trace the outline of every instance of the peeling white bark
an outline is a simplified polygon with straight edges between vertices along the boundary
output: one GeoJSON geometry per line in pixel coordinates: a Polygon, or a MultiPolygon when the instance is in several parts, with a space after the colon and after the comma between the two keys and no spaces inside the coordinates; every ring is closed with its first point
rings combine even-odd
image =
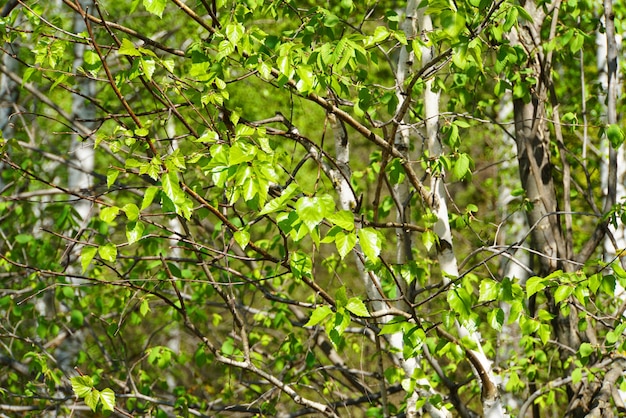
{"type": "MultiPolygon", "coordinates": [[[[453,249],[452,233],[450,228],[443,173],[431,173],[431,191],[433,195],[433,203],[430,207],[438,219],[432,229],[438,238],[438,259],[444,283],[448,284],[451,278],[456,278],[459,274],[457,261],[453,249]]],[[[457,330],[461,338],[467,337],[476,345],[477,349],[468,351],[468,357],[472,358],[471,365],[478,380],[481,384],[483,405],[483,416],[491,418],[506,416],[499,393],[498,385],[492,370],[491,362],[483,352],[480,335],[473,325],[457,323],[457,330]]],[[[423,99],[425,127],[425,134],[430,158],[439,158],[443,153],[443,148],[438,136],[439,112],[439,106],[440,98],[439,93],[433,90],[433,78],[425,81],[425,89],[423,99]]],[[[433,29],[432,20],[423,7],[417,10],[418,24],[423,37],[433,29]]],[[[435,52],[433,47],[426,46],[422,48],[422,62],[425,65],[433,60],[435,52]]],[[[424,38],[425,42],[428,46],[428,39],[424,38]]]]}

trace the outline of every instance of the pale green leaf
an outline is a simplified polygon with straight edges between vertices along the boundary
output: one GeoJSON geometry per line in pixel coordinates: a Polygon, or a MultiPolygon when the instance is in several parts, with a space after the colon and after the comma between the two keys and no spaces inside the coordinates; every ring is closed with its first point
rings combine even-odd
{"type": "Polygon", "coordinates": [[[83,274],[86,271],[97,252],[99,248],[88,246],[84,246],[81,250],[81,253],[80,260],[83,274]]]}
{"type": "Polygon", "coordinates": [[[314,326],[318,324],[326,318],[333,313],[330,307],[326,305],[321,305],[323,306],[319,306],[313,311],[309,320],[304,326],[309,327],[314,326]]]}
{"type": "Polygon", "coordinates": [[[107,171],[107,188],[111,188],[112,185],[114,185],[120,173],[120,171],[115,169],[111,169],[107,171]]]}
{"type": "Polygon", "coordinates": [[[144,226],[142,222],[136,221],[131,221],[126,226],[126,236],[129,244],[132,244],[138,241],[142,238],[144,230],[144,226]]]}
{"type": "Polygon", "coordinates": [[[102,409],[105,411],[113,411],[115,407],[115,393],[109,388],[104,388],[100,393],[100,400],[102,404],[102,409]]]}
{"type": "Polygon", "coordinates": [[[471,296],[464,287],[454,287],[447,291],[447,300],[449,304],[453,311],[457,313],[462,320],[468,319],[472,312],[472,305],[471,296]]]}
{"type": "Polygon", "coordinates": [[[140,65],[144,75],[145,75],[148,80],[151,80],[156,68],[156,64],[154,60],[150,59],[143,59],[140,61],[140,65]]]}
{"type": "Polygon", "coordinates": [[[557,288],[557,289],[554,294],[554,299],[555,303],[559,303],[569,297],[572,293],[574,289],[572,286],[568,285],[562,285],[557,288]]]}
{"type": "Polygon", "coordinates": [[[489,301],[497,299],[500,288],[500,283],[494,280],[490,279],[485,279],[481,281],[480,285],[479,302],[489,301]]]}
{"type": "Polygon", "coordinates": [[[301,192],[297,184],[294,182],[289,184],[281,193],[279,197],[267,202],[264,207],[259,214],[259,216],[265,215],[276,211],[282,209],[286,209],[286,204],[295,196],[301,192]]]}
{"type": "Polygon", "coordinates": [[[357,236],[354,232],[346,233],[339,231],[335,236],[335,243],[337,250],[339,254],[342,259],[353,249],[355,245],[357,240],[357,236]]]}
{"type": "Polygon", "coordinates": [[[111,223],[117,216],[120,210],[120,208],[116,206],[112,206],[110,207],[106,207],[101,209],[99,216],[99,217],[103,222],[107,223],[111,223]]]}
{"type": "Polygon", "coordinates": [[[581,344],[578,351],[581,357],[583,358],[587,358],[592,355],[595,351],[593,347],[590,343],[585,342],[581,344]]]}
{"type": "Polygon", "coordinates": [[[117,250],[116,246],[110,243],[106,243],[108,244],[103,245],[98,248],[98,253],[100,257],[104,260],[109,262],[113,262],[116,260],[117,254],[117,250]]]}
{"type": "Polygon", "coordinates": [[[526,281],[526,289],[527,297],[529,298],[536,293],[542,290],[546,287],[545,282],[546,281],[544,278],[535,276],[530,278],[526,281]]]}
{"type": "Polygon", "coordinates": [[[139,310],[141,316],[145,317],[146,314],[151,311],[148,299],[143,299],[140,305],[139,310]]]}
{"type": "Polygon", "coordinates": [[[319,202],[319,198],[315,197],[302,197],[296,202],[295,207],[297,213],[302,222],[308,227],[309,231],[313,230],[324,218],[324,211],[319,202]]]}
{"type": "Polygon", "coordinates": [[[354,228],[354,216],[352,212],[347,210],[343,210],[338,212],[327,215],[326,219],[332,223],[348,231],[352,231],[354,228]]]}
{"type": "Polygon", "coordinates": [[[363,301],[355,297],[348,299],[345,308],[352,313],[360,317],[370,317],[369,312],[363,301]]]}
{"type": "Polygon", "coordinates": [[[167,0],[143,0],[143,4],[147,11],[161,18],[167,2],[167,0]]]}
{"type": "Polygon", "coordinates": [[[610,124],[606,130],[606,135],[612,147],[616,149],[620,147],[624,141],[625,137],[624,133],[619,126],[615,124],[610,124]]]}
{"type": "Polygon", "coordinates": [[[90,391],[90,392],[85,395],[84,400],[85,404],[88,406],[95,412],[97,408],[98,403],[100,399],[100,392],[94,388],[90,391]]]}
{"type": "Polygon", "coordinates": [[[138,219],[139,215],[139,210],[138,208],[135,204],[129,203],[122,207],[122,209],[125,213],[129,221],[135,221],[138,219]]]}
{"type": "Polygon", "coordinates": [[[244,229],[236,231],[233,235],[235,240],[242,249],[246,248],[250,240],[250,235],[248,231],[244,229]]]}
{"type": "Polygon", "coordinates": [[[93,386],[93,379],[89,376],[75,376],[70,379],[71,384],[74,392],[78,397],[83,398],[92,390],[93,386]]]}
{"type": "Polygon", "coordinates": [[[363,252],[369,260],[376,260],[381,251],[382,245],[382,240],[380,235],[372,228],[362,228],[358,232],[359,243],[363,252]]]}
{"type": "Polygon", "coordinates": [[[153,201],[155,196],[159,190],[159,188],[155,186],[150,186],[145,190],[144,194],[141,207],[141,211],[145,209],[151,205],[153,201]]]}
{"type": "Polygon", "coordinates": [[[141,54],[135,47],[131,41],[125,38],[124,38],[120,47],[119,48],[118,53],[122,55],[133,56],[141,56],[141,54]]]}

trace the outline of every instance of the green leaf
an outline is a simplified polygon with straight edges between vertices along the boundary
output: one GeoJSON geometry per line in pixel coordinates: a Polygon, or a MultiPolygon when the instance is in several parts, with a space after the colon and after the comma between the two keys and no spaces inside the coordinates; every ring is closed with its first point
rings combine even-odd
{"type": "Polygon", "coordinates": [[[458,157],[454,165],[454,174],[456,178],[460,180],[466,178],[471,172],[470,170],[471,160],[467,154],[461,152],[458,157]]]}
{"type": "Polygon", "coordinates": [[[98,247],[87,246],[83,246],[81,250],[81,253],[80,260],[83,274],[86,271],[94,257],[98,251],[98,247]]]}
{"type": "Polygon", "coordinates": [[[143,4],[147,11],[161,18],[167,2],[167,0],[143,0],[143,4]]]}
{"type": "Polygon", "coordinates": [[[141,208],[141,210],[143,210],[150,206],[152,203],[156,194],[159,190],[159,188],[155,186],[149,186],[146,190],[143,197],[141,208]]]}
{"type": "Polygon", "coordinates": [[[489,311],[488,310],[487,317],[490,325],[493,329],[501,332],[505,317],[504,312],[501,308],[497,308],[489,311]]]}
{"type": "Polygon", "coordinates": [[[466,21],[463,15],[457,11],[446,10],[441,13],[440,17],[442,26],[446,34],[451,38],[455,38],[465,29],[465,25],[466,21]]]}
{"type": "Polygon", "coordinates": [[[235,240],[242,249],[246,248],[250,240],[250,235],[248,231],[244,229],[243,229],[236,231],[233,235],[235,240]]]}
{"type": "MultiPolygon", "coordinates": [[[[326,207],[322,201],[323,197],[302,197],[296,202],[295,207],[297,213],[302,222],[306,225],[311,232],[316,226],[320,224],[328,212],[326,207]]],[[[334,207],[334,200],[333,205],[334,207]]]]}
{"type": "MultiPolygon", "coordinates": [[[[148,80],[152,80],[152,77],[156,69],[156,64],[154,60],[152,59],[141,59],[140,62],[140,66],[144,75],[145,75],[148,80]]],[[[137,135],[143,137],[147,136],[147,132],[145,135],[137,135]]]]}
{"type": "Polygon", "coordinates": [[[84,316],[81,310],[73,309],[70,314],[70,320],[71,324],[75,327],[80,327],[83,325],[84,321],[84,316]]]}
{"type": "Polygon", "coordinates": [[[120,171],[115,169],[111,169],[107,171],[107,188],[111,188],[115,183],[120,173],[120,171]]]}
{"type": "Polygon", "coordinates": [[[145,317],[146,314],[151,311],[148,299],[143,299],[140,305],[139,310],[141,316],[145,317]]]}
{"type": "Polygon", "coordinates": [[[109,388],[104,388],[100,393],[100,400],[102,403],[102,409],[105,411],[113,411],[115,407],[115,393],[109,388]]]}
{"type": "Polygon", "coordinates": [[[25,244],[33,240],[34,239],[32,235],[28,234],[17,234],[14,239],[17,243],[21,244],[25,244]]]}
{"type": "Polygon", "coordinates": [[[118,53],[122,55],[133,56],[141,56],[141,54],[135,47],[131,41],[125,38],[124,38],[120,47],[118,51],[118,53]]]}
{"type": "Polygon", "coordinates": [[[369,317],[370,315],[368,310],[364,303],[359,298],[353,297],[348,300],[345,308],[352,313],[360,317],[369,317]]]}
{"type": "Polygon", "coordinates": [[[129,221],[135,221],[138,219],[139,215],[139,210],[137,206],[134,204],[130,203],[123,206],[122,209],[125,213],[129,221]]]}
{"type": "Polygon", "coordinates": [[[623,143],[625,138],[624,133],[619,126],[615,124],[612,124],[607,127],[606,131],[606,135],[612,147],[616,149],[620,147],[623,143]]]}
{"type": "Polygon", "coordinates": [[[557,289],[554,294],[554,300],[557,304],[564,300],[570,296],[574,290],[572,286],[568,285],[562,285],[557,288],[557,289]]]}
{"type": "Polygon", "coordinates": [[[103,245],[98,248],[98,253],[101,258],[106,261],[111,262],[115,262],[117,255],[117,250],[116,246],[110,243],[106,243],[108,244],[103,245]]]}
{"type": "Polygon", "coordinates": [[[337,250],[339,254],[342,259],[353,249],[356,243],[357,239],[356,234],[352,232],[347,234],[341,231],[335,235],[335,243],[337,250]]]}
{"type": "Polygon", "coordinates": [[[458,314],[461,320],[465,320],[469,318],[472,312],[472,305],[471,296],[465,288],[457,286],[448,290],[447,295],[447,300],[452,310],[458,314]]]}
{"type": "Polygon", "coordinates": [[[304,252],[299,250],[293,253],[290,258],[290,265],[292,273],[295,278],[300,279],[304,277],[311,277],[312,273],[312,261],[309,255],[304,252]]]}
{"type": "Polygon", "coordinates": [[[321,305],[323,306],[319,306],[313,311],[309,320],[304,326],[306,327],[310,327],[314,326],[318,324],[332,314],[333,312],[330,307],[326,305],[321,305]]]}
{"type": "Polygon", "coordinates": [[[527,297],[530,298],[531,296],[544,289],[546,286],[544,282],[546,281],[544,278],[535,276],[530,278],[526,281],[526,289],[527,297]]]}
{"type": "Polygon", "coordinates": [[[144,227],[143,223],[138,221],[129,222],[126,226],[126,236],[129,244],[132,244],[138,241],[143,237],[144,227]]]}
{"type": "Polygon", "coordinates": [[[327,220],[336,225],[348,231],[352,231],[354,228],[354,216],[352,212],[348,210],[343,210],[338,212],[330,214],[326,216],[327,220]]]}
{"type": "Polygon", "coordinates": [[[341,286],[336,290],[335,295],[335,296],[337,307],[345,307],[348,301],[347,295],[346,294],[346,290],[345,286],[341,286]]]}
{"type": "Polygon", "coordinates": [[[70,381],[74,392],[78,397],[83,398],[93,389],[93,379],[89,376],[78,376],[70,378],[70,381]]]}
{"type": "Polygon", "coordinates": [[[375,229],[371,228],[362,228],[357,232],[361,249],[368,259],[372,260],[376,260],[381,251],[382,245],[382,240],[380,235],[375,229]]]}
{"type": "Polygon", "coordinates": [[[394,334],[403,331],[404,327],[408,324],[404,321],[398,321],[394,320],[382,326],[381,331],[380,329],[379,335],[383,335],[394,334]]]}
{"type": "Polygon", "coordinates": [[[258,215],[261,216],[277,211],[281,209],[285,209],[288,202],[294,197],[300,193],[300,189],[296,183],[292,181],[289,186],[282,191],[280,196],[268,202],[264,207],[258,215]]]}
{"type": "Polygon", "coordinates": [[[92,388],[92,389],[89,393],[85,395],[84,400],[86,405],[88,406],[95,412],[97,408],[98,403],[100,399],[100,392],[94,388],[92,388]]]}
{"type": "Polygon", "coordinates": [[[503,26],[503,30],[506,32],[510,31],[513,26],[517,23],[517,21],[519,14],[518,9],[514,7],[510,7],[512,8],[509,8],[506,16],[505,22],[503,26]]]}
{"type": "Polygon", "coordinates": [[[101,209],[99,216],[100,219],[106,223],[111,223],[117,216],[120,210],[120,208],[116,206],[112,206],[110,207],[106,207],[101,209]]]}
{"type": "Polygon", "coordinates": [[[225,31],[227,39],[233,44],[237,44],[243,35],[245,31],[245,29],[242,24],[238,23],[231,23],[226,26],[225,31]]]}
{"type": "Polygon", "coordinates": [[[497,299],[500,288],[500,283],[494,280],[490,279],[485,279],[480,282],[479,302],[491,301],[497,299]]]}
{"type": "Polygon", "coordinates": [[[578,353],[580,354],[581,358],[587,358],[592,355],[595,351],[593,347],[590,343],[585,342],[584,344],[583,342],[579,348],[578,353]]]}

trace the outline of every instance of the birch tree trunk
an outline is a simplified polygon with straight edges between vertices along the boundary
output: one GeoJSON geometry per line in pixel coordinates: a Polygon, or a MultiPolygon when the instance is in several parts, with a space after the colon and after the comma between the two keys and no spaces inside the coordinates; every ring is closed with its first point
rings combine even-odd
{"type": "MultiPolygon", "coordinates": [[[[443,172],[431,173],[431,179],[430,188],[433,195],[431,209],[436,216],[436,220],[433,230],[437,237],[437,255],[444,285],[450,283],[450,278],[457,278],[459,274],[458,265],[454,251],[447,204],[447,196],[445,188],[443,172]]],[[[483,351],[480,335],[476,330],[468,328],[466,324],[457,324],[458,332],[461,338],[469,338],[476,348],[466,350],[475,375],[481,386],[481,397],[483,409],[483,416],[492,418],[505,416],[504,410],[499,392],[498,385],[492,370],[491,363],[483,351]]],[[[439,93],[434,90],[434,81],[432,78],[425,81],[423,101],[424,110],[425,134],[429,158],[438,160],[443,154],[443,148],[439,138],[439,93]]],[[[432,21],[423,6],[417,10],[418,20],[418,25],[425,42],[421,52],[423,66],[428,64],[435,58],[435,50],[426,37],[433,29],[432,21]]],[[[448,291],[454,291],[454,283],[448,291]]]]}

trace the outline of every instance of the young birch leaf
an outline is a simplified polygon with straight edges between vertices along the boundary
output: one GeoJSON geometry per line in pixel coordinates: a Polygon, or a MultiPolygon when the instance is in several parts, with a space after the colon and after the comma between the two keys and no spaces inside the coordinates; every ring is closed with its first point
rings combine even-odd
{"type": "Polygon", "coordinates": [[[134,204],[130,203],[123,206],[122,209],[125,213],[129,221],[135,221],[138,219],[139,215],[139,210],[137,206],[134,204]]]}
{"type": "Polygon", "coordinates": [[[110,206],[112,207],[106,207],[101,209],[99,216],[99,217],[102,221],[106,223],[110,223],[115,219],[118,214],[120,210],[120,208],[115,206],[110,206]]]}
{"type": "Polygon", "coordinates": [[[354,228],[354,217],[351,211],[343,210],[338,212],[327,215],[326,218],[332,223],[348,231],[352,231],[354,228]]]}
{"type": "Polygon", "coordinates": [[[120,172],[119,170],[111,169],[107,171],[107,188],[111,188],[111,187],[115,182],[119,176],[120,172]]]}
{"type": "Polygon", "coordinates": [[[362,317],[369,317],[370,315],[367,308],[364,303],[359,299],[355,297],[349,299],[346,305],[346,309],[355,315],[362,317]]]}
{"type": "Polygon", "coordinates": [[[102,409],[105,411],[113,411],[115,407],[115,395],[113,391],[109,388],[106,388],[100,392],[100,399],[102,403],[102,409]]]}
{"type": "Polygon", "coordinates": [[[324,214],[318,198],[314,197],[301,197],[296,203],[295,207],[298,214],[301,220],[307,227],[310,231],[314,229],[324,218],[324,214]]]}
{"type": "Polygon", "coordinates": [[[572,287],[568,285],[563,285],[558,287],[554,294],[554,300],[557,304],[564,300],[571,295],[573,291],[573,287],[572,287]]]}
{"type": "Polygon", "coordinates": [[[99,247],[98,249],[98,253],[101,258],[106,261],[111,262],[115,262],[117,255],[117,249],[114,244],[109,243],[107,244],[99,247]]]}
{"type": "Polygon", "coordinates": [[[382,245],[381,238],[374,229],[370,228],[363,228],[358,231],[359,242],[364,253],[368,259],[372,260],[376,260],[376,259],[380,253],[382,245]]]}
{"type": "Polygon", "coordinates": [[[544,289],[546,287],[545,283],[544,285],[545,279],[541,277],[530,277],[526,282],[526,289],[527,297],[529,298],[536,293],[544,289]]]}
{"type": "Polygon", "coordinates": [[[100,399],[100,392],[94,388],[92,388],[92,389],[89,393],[88,392],[84,398],[85,404],[88,406],[95,412],[97,408],[98,402],[100,399]]]}
{"type": "Polygon", "coordinates": [[[157,186],[151,186],[146,189],[142,202],[141,209],[141,210],[145,209],[150,206],[153,201],[156,194],[159,190],[157,186]]]}
{"type": "Polygon", "coordinates": [[[81,253],[80,260],[83,274],[86,271],[97,252],[99,248],[93,247],[88,247],[86,246],[82,248],[81,253]]]}
{"type": "Polygon", "coordinates": [[[357,239],[356,234],[352,233],[345,234],[342,230],[335,235],[335,242],[337,250],[339,254],[342,259],[353,249],[356,243],[357,239]]]}
{"type": "Polygon", "coordinates": [[[145,7],[147,11],[161,18],[167,2],[167,0],[143,0],[144,7],[145,7]]]}
{"type": "Polygon", "coordinates": [[[332,314],[332,311],[330,307],[326,305],[318,306],[313,312],[308,322],[303,326],[308,327],[315,326],[332,314]]]}
{"type": "Polygon", "coordinates": [[[283,190],[280,196],[268,202],[267,203],[259,214],[259,217],[276,211],[285,208],[287,203],[295,196],[301,191],[294,181],[283,190]]]}
{"type": "Polygon", "coordinates": [[[129,244],[133,244],[141,239],[143,235],[144,227],[143,223],[138,221],[129,222],[126,226],[126,236],[129,244]]]}
{"type": "Polygon", "coordinates": [[[118,51],[118,53],[122,55],[133,56],[141,56],[141,54],[135,47],[131,41],[127,39],[123,39],[120,47],[118,51]]]}
{"type": "Polygon", "coordinates": [[[625,138],[624,133],[619,126],[615,124],[610,124],[606,131],[606,135],[610,143],[614,149],[619,148],[624,141],[625,138]]]}
{"type": "Polygon", "coordinates": [[[93,379],[89,376],[77,376],[70,379],[73,391],[78,397],[83,398],[92,390],[93,386],[93,379]]]}
{"type": "Polygon", "coordinates": [[[462,287],[457,287],[450,289],[447,293],[447,298],[449,305],[453,311],[457,313],[462,321],[463,321],[469,318],[472,312],[471,295],[462,287]]]}
{"type": "Polygon", "coordinates": [[[248,244],[250,240],[250,235],[248,231],[242,229],[237,231],[233,234],[235,240],[242,249],[245,249],[248,244]]]}
{"type": "Polygon", "coordinates": [[[489,301],[494,300],[497,298],[500,288],[500,283],[496,281],[489,279],[483,279],[480,284],[479,302],[489,301]]]}

